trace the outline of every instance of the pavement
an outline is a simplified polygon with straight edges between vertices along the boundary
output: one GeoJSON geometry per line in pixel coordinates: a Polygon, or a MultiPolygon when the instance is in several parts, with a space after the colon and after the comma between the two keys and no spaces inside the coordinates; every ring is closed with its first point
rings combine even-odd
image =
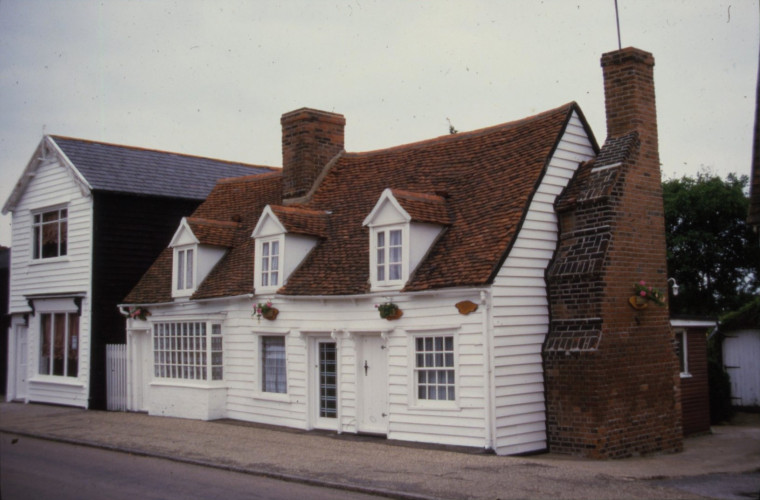
{"type": "Polygon", "coordinates": [[[558,498],[758,498],[760,487],[760,414],[741,413],[730,424],[714,426],[710,434],[684,439],[684,452],[614,460],[593,460],[549,453],[522,457],[502,457],[476,450],[398,442],[374,437],[299,430],[227,420],[202,421],[152,416],[140,413],[108,412],[38,404],[0,403],[0,446],[9,446],[26,436],[178,461],[394,498],[419,500],[437,498],[465,499],[558,498]],[[695,478],[702,480],[718,477],[742,478],[752,491],[743,497],[709,493],[679,488],[679,482],[695,478]]]}

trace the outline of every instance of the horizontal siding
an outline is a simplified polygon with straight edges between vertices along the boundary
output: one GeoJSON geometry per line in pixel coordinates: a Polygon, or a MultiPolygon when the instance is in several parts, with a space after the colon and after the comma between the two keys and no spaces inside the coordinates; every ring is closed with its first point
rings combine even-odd
{"type": "Polygon", "coordinates": [[[246,421],[309,429],[315,426],[315,417],[310,414],[313,379],[309,372],[311,364],[308,351],[311,337],[323,337],[335,330],[339,350],[340,428],[342,432],[355,432],[362,396],[356,374],[360,368],[357,340],[359,335],[385,333],[387,337],[388,409],[388,437],[392,439],[482,447],[485,441],[485,413],[482,328],[482,312],[477,312],[466,316],[460,315],[454,305],[461,300],[479,301],[479,295],[464,291],[461,296],[400,296],[393,299],[404,312],[402,319],[391,322],[381,319],[374,306],[378,298],[359,298],[353,301],[307,300],[288,301],[277,297],[274,305],[281,311],[276,321],[257,320],[250,315],[250,302],[242,299],[151,308],[150,322],[198,318],[221,312],[227,313],[222,324],[224,339],[224,371],[227,390],[226,417],[246,421]],[[418,334],[434,334],[438,331],[453,332],[456,338],[457,359],[456,372],[458,397],[455,405],[444,410],[414,403],[415,388],[410,356],[413,352],[413,335],[418,334]],[[286,334],[288,394],[285,401],[268,399],[260,394],[258,335],[268,330],[273,334],[286,334]]]}
{"type": "Polygon", "coordinates": [[[557,220],[553,205],[556,198],[572,178],[579,163],[594,157],[593,148],[577,115],[573,115],[533,199],[512,250],[493,284],[492,309],[493,332],[492,349],[494,415],[494,447],[499,454],[512,454],[546,449],[543,373],[541,350],[549,325],[549,312],[544,273],[555,252],[558,237],[557,220]]]}
{"type": "Polygon", "coordinates": [[[31,310],[25,297],[30,295],[79,292],[85,294],[79,328],[79,371],[77,379],[38,376],[39,340],[39,315],[31,316],[28,333],[27,394],[29,401],[82,407],[87,408],[89,395],[91,310],[90,293],[92,214],[92,199],[84,196],[68,169],[56,161],[40,165],[34,176],[27,185],[12,214],[12,243],[9,309],[11,314],[27,313],[31,310]],[[68,210],[68,229],[67,256],[59,259],[32,261],[32,213],[38,210],[66,206],[68,210]]]}

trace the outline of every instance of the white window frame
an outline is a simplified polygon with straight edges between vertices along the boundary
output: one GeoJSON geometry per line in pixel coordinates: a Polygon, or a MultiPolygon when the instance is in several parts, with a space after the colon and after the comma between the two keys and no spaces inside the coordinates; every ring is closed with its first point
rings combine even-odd
{"type": "Polygon", "coordinates": [[[39,347],[36,358],[37,364],[37,374],[42,377],[53,377],[57,379],[72,380],[78,379],[81,368],[82,349],[81,348],[81,318],[78,311],[63,311],[47,311],[38,313],[38,337],[39,347]],[[47,366],[47,373],[42,371],[44,342],[43,319],[48,316],[50,317],[51,337],[48,349],[47,366]],[[55,339],[61,336],[64,338],[63,347],[63,374],[57,374],[53,373],[55,360],[55,339]],[[77,353],[76,361],[77,366],[75,375],[68,375],[69,353],[70,349],[76,349],[77,353]],[[65,318],[62,332],[57,331],[55,319],[57,315],[63,315],[65,318]],[[72,335],[71,328],[71,317],[76,319],[77,324],[76,335],[72,335]]]}
{"type": "Polygon", "coordinates": [[[151,345],[153,356],[153,381],[167,382],[196,383],[202,384],[224,382],[224,353],[222,324],[217,321],[177,320],[154,322],[151,329],[151,345]]]}
{"type": "Polygon", "coordinates": [[[284,239],[282,235],[280,236],[256,239],[256,252],[255,275],[254,286],[257,291],[274,291],[283,286],[284,278],[284,239]],[[276,257],[277,268],[273,271],[272,264],[272,259],[276,257]],[[276,272],[276,282],[272,284],[272,274],[276,272]],[[273,254],[271,250],[276,243],[277,249],[277,253],[273,254]]]}
{"type": "Polygon", "coordinates": [[[370,231],[370,276],[373,289],[397,289],[403,287],[408,279],[409,273],[409,259],[410,239],[409,224],[398,224],[372,227],[370,231]],[[390,262],[391,234],[395,231],[399,231],[401,236],[400,255],[400,278],[391,280],[390,273],[391,260],[390,262]],[[384,257],[384,262],[379,262],[380,249],[378,243],[379,234],[383,234],[384,240],[384,248],[382,253],[384,257]],[[384,272],[384,276],[380,276],[379,269],[382,265],[384,272]]]}
{"type": "Polygon", "coordinates": [[[67,205],[60,205],[31,211],[31,225],[32,231],[30,243],[31,247],[31,258],[32,262],[48,262],[54,260],[64,259],[68,257],[69,241],[69,209],[67,205]],[[56,255],[43,257],[43,231],[45,226],[49,226],[56,223],[58,235],[57,244],[58,247],[56,255]],[[43,221],[44,215],[57,212],[57,219],[47,223],[43,221]],[[65,248],[61,248],[62,241],[66,241],[65,248]],[[66,211],[66,215],[61,218],[61,211],[66,211]],[[65,230],[61,229],[62,223],[65,223],[65,230]]]}
{"type": "Polygon", "coordinates": [[[263,395],[274,398],[287,397],[289,393],[288,372],[288,363],[287,356],[288,352],[286,335],[272,334],[259,334],[258,351],[259,380],[258,387],[258,392],[263,395]],[[269,390],[265,387],[266,381],[266,376],[265,343],[267,339],[279,339],[282,341],[283,357],[283,373],[285,386],[284,391],[273,390],[269,390]]]}
{"type": "MultiPolygon", "coordinates": [[[[460,374],[458,354],[458,336],[455,331],[445,330],[423,331],[410,335],[409,351],[410,355],[409,372],[409,396],[411,409],[439,409],[458,410],[460,394],[460,374]],[[452,357],[453,365],[449,366],[444,365],[439,367],[435,366],[425,367],[421,370],[418,366],[418,354],[424,355],[428,352],[418,353],[417,347],[418,339],[433,338],[442,337],[445,346],[445,338],[451,338],[452,346],[450,353],[452,357]],[[454,394],[454,399],[428,399],[419,397],[419,373],[423,371],[429,372],[452,370],[454,379],[452,383],[446,383],[446,387],[452,387],[454,394]]],[[[442,353],[445,359],[446,349],[442,353]]],[[[435,351],[430,354],[435,355],[435,351]]]]}
{"type": "Polygon", "coordinates": [[[172,274],[173,292],[173,297],[184,297],[192,295],[196,291],[198,280],[198,245],[185,245],[183,246],[175,247],[173,253],[173,270],[172,274]],[[192,255],[192,262],[188,263],[188,255],[192,255]]]}
{"type": "Polygon", "coordinates": [[[680,371],[680,378],[688,378],[692,376],[689,371],[688,360],[688,334],[686,329],[680,329],[674,331],[675,339],[675,346],[676,355],[679,359],[679,371],[682,365],[684,369],[680,371]]]}

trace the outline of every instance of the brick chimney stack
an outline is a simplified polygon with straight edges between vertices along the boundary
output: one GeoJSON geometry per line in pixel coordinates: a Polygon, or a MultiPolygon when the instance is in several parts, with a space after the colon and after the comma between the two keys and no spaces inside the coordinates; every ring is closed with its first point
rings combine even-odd
{"type": "Polygon", "coordinates": [[[619,458],[648,453],[681,450],[682,442],[679,364],[673,348],[668,309],[651,303],[646,309],[635,309],[628,300],[634,295],[633,284],[643,281],[667,294],[666,245],[657,134],[652,55],[633,47],[602,55],[607,119],[607,139],[594,161],[580,166],[576,175],[555,205],[559,218],[560,235],[556,255],[546,274],[552,318],[543,351],[547,410],[547,437],[550,451],[604,458],[619,458]]]}
{"type": "Polygon", "coordinates": [[[338,154],[344,150],[344,139],[345,119],[343,115],[307,108],[302,108],[285,114],[281,116],[283,168],[283,200],[301,197],[308,193],[327,164],[338,154]]]}

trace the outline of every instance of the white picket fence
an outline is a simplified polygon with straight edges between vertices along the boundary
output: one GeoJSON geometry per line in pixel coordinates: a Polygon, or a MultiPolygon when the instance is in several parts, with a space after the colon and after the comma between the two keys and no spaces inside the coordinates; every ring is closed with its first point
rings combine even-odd
{"type": "Polygon", "coordinates": [[[125,344],[108,344],[106,347],[107,361],[106,359],[107,382],[107,409],[110,411],[126,411],[127,407],[127,352],[125,344]]]}

